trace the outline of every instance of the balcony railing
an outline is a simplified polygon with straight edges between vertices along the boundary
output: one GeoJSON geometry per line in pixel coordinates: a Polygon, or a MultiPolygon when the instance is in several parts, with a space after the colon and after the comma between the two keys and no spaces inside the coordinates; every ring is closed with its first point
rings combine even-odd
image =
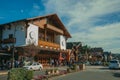
{"type": "Polygon", "coordinates": [[[1,42],[4,44],[11,43],[15,43],[16,42],[16,38],[8,38],[6,39],[5,39],[1,42]]]}
{"type": "Polygon", "coordinates": [[[48,47],[49,48],[60,49],[60,45],[55,43],[45,41],[41,40],[39,40],[38,44],[40,45],[38,46],[48,47]]]}

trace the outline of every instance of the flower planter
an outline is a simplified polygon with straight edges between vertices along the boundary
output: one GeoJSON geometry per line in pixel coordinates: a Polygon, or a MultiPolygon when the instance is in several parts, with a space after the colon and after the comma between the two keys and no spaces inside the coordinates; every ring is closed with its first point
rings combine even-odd
{"type": "Polygon", "coordinates": [[[80,64],[79,67],[80,70],[84,70],[85,68],[85,64],[80,64]]]}

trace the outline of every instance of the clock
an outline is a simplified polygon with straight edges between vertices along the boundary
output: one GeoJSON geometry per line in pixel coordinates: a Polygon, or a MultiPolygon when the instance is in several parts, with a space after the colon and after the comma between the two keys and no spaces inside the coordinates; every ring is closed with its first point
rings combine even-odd
{"type": "Polygon", "coordinates": [[[30,39],[34,39],[35,37],[36,36],[34,31],[32,31],[29,33],[30,39]]]}
{"type": "Polygon", "coordinates": [[[64,46],[64,39],[62,42],[62,46],[64,46]]]}

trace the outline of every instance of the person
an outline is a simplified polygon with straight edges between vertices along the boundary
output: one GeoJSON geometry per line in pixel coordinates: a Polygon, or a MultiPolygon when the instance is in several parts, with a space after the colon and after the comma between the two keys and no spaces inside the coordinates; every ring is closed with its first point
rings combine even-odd
{"type": "Polygon", "coordinates": [[[50,65],[53,66],[54,66],[54,60],[52,59],[50,59],[50,65]]]}
{"type": "Polygon", "coordinates": [[[3,70],[5,66],[3,65],[5,65],[4,60],[2,60],[1,65],[1,70],[3,70]]]}

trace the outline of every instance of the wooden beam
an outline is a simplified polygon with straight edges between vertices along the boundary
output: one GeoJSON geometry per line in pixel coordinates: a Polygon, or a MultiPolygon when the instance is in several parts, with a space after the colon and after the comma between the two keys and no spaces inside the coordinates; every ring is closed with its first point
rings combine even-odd
{"type": "Polygon", "coordinates": [[[48,22],[47,21],[46,19],[41,19],[43,20],[37,20],[33,21],[33,24],[43,29],[44,29],[44,25],[48,22]]]}
{"type": "Polygon", "coordinates": [[[52,25],[48,24],[47,25],[47,29],[49,29],[57,32],[61,34],[64,34],[63,30],[60,29],[52,25]]]}

